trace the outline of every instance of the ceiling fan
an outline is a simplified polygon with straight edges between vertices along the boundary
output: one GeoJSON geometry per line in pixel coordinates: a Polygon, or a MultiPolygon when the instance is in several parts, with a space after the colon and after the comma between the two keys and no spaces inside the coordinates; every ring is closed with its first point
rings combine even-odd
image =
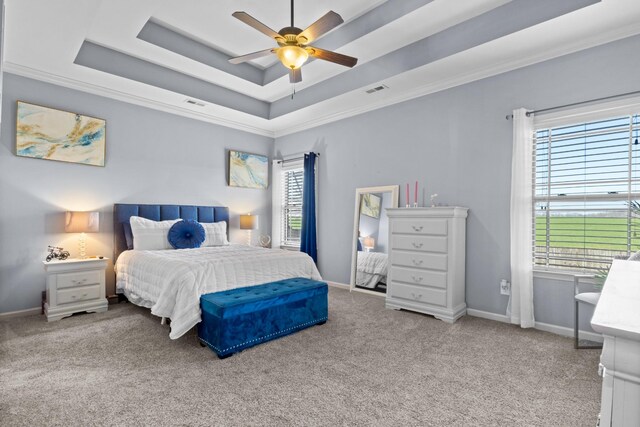
{"type": "Polygon", "coordinates": [[[278,33],[243,11],[235,11],[232,16],[275,40],[280,47],[267,49],[229,59],[230,63],[237,64],[255,59],[275,53],[285,67],[289,69],[290,82],[295,83],[303,81],[300,68],[310,56],[349,67],[356,66],[357,58],[314,47],[308,44],[344,22],[340,15],[333,11],[327,13],[304,30],[294,26],[294,0],[291,0],[291,26],[282,28],[278,33]]]}

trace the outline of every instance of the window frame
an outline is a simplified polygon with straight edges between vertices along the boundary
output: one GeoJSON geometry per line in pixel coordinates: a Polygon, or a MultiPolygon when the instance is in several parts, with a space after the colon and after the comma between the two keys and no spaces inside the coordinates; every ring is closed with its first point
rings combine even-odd
{"type": "Polygon", "coordinates": [[[293,210],[297,212],[299,210],[300,223],[301,222],[302,212],[302,205],[304,182],[304,170],[302,164],[300,167],[290,168],[286,168],[281,171],[282,187],[281,210],[280,247],[284,249],[289,249],[300,250],[300,242],[299,238],[298,241],[287,239],[287,225],[288,223],[287,218],[289,218],[288,212],[293,210]],[[285,187],[287,184],[287,179],[285,176],[290,173],[295,173],[300,171],[301,175],[301,179],[299,192],[300,196],[300,203],[299,207],[296,205],[287,205],[285,197],[285,187]]]}
{"type": "MultiPolygon", "coordinates": [[[[640,97],[636,96],[601,103],[584,105],[568,109],[556,110],[546,113],[539,113],[534,115],[534,139],[537,132],[542,129],[548,129],[608,119],[623,116],[631,116],[640,114],[640,97]]],[[[531,260],[533,264],[534,277],[564,281],[573,281],[573,274],[588,272],[595,274],[594,270],[586,270],[578,268],[547,266],[535,265],[535,258],[531,260]]],[[[534,163],[532,181],[532,197],[533,221],[532,238],[533,256],[535,257],[535,240],[536,202],[540,200],[536,195],[536,171],[534,163]]],[[[587,200],[611,200],[611,196],[607,195],[589,196],[587,200]]],[[[640,193],[630,193],[629,197],[640,195],[640,193]]],[[[535,161],[535,150],[532,154],[532,161],[535,161]]],[[[582,196],[580,201],[586,200],[582,196]]]]}
{"type": "Polygon", "coordinates": [[[272,247],[288,250],[299,251],[300,245],[291,244],[290,242],[283,242],[284,232],[283,227],[285,223],[284,212],[284,202],[283,198],[284,184],[283,180],[285,172],[293,170],[303,169],[304,165],[303,159],[289,160],[274,160],[272,167],[272,247]]]}

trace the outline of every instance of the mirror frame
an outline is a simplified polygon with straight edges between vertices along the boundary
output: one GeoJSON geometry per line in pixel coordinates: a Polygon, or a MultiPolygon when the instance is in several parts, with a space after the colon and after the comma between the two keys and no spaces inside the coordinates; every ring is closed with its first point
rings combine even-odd
{"type": "Polygon", "coordinates": [[[350,291],[355,291],[385,297],[385,293],[378,292],[365,289],[358,288],[355,286],[357,269],[357,244],[359,236],[360,207],[362,194],[391,192],[392,198],[391,203],[393,208],[397,208],[399,199],[399,185],[390,185],[388,186],[383,186],[360,188],[356,188],[355,203],[353,232],[352,249],[351,276],[350,285],[350,291]]]}

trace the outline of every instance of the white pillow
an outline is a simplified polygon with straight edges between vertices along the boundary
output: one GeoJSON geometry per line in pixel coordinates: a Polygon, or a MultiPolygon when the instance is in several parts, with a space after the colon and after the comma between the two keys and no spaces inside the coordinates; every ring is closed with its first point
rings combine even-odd
{"type": "Polygon", "coordinates": [[[136,216],[130,216],[130,223],[133,236],[133,244],[135,250],[154,250],[173,249],[168,240],[168,234],[170,227],[181,219],[159,221],[155,221],[136,216]]]}
{"type": "Polygon", "coordinates": [[[229,245],[229,242],[227,238],[227,231],[226,229],[227,225],[226,221],[219,221],[221,222],[209,223],[200,223],[205,230],[205,239],[201,246],[202,247],[220,246],[229,245]]]}

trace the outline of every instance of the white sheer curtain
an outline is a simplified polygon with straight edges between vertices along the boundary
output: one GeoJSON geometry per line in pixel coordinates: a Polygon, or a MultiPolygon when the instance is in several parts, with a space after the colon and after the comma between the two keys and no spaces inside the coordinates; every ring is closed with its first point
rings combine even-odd
{"type": "Polygon", "coordinates": [[[533,205],[532,193],[533,177],[533,118],[526,115],[527,110],[523,108],[513,111],[513,139],[510,214],[510,254],[511,276],[511,294],[507,311],[507,315],[512,323],[527,328],[535,326],[533,307],[533,284],[532,237],[533,205]]]}

